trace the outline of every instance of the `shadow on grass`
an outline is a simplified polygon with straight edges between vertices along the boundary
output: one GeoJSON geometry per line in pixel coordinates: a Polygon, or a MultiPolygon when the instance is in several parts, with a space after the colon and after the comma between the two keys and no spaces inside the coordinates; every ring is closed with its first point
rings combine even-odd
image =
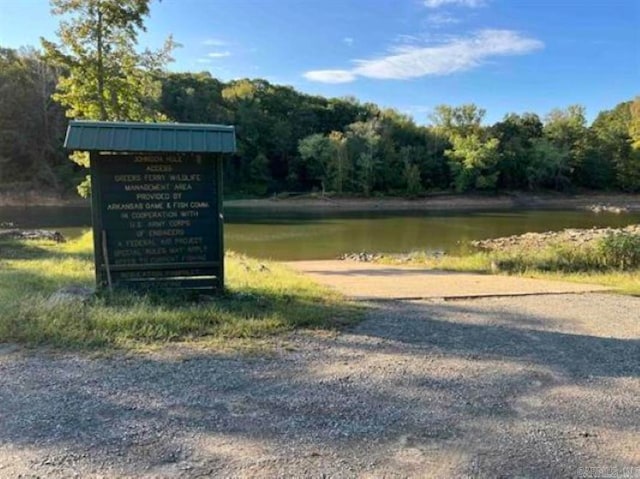
{"type": "Polygon", "coordinates": [[[0,261],[5,260],[30,260],[53,259],[76,259],[93,261],[93,255],[91,251],[69,251],[64,248],[66,244],[43,240],[16,240],[2,239],[0,242],[0,261]]]}
{"type": "Polygon", "coordinates": [[[87,300],[53,300],[52,293],[68,285],[93,286],[93,264],[91,254],[84,251],[66,251],[64,247],[16,242],[4,247],[9,253],[0,264],[0,342],[14,342],[32,345],[43,344],[65,348],[128,347],[138,344],[188,340],[198,338],[229,339],[266,337],[301,328],[335,330],[357,321],[361,308],[277,265],[272,266],[274,271],[248,258],[232,255],[227,261],[233,271],[230,289],[220,296],[198,297],[190,294],[167,290],[147,294],[124,291],[101,293],[87,300]],[[233,267],[240,262],[243,268],[233,267]]]}

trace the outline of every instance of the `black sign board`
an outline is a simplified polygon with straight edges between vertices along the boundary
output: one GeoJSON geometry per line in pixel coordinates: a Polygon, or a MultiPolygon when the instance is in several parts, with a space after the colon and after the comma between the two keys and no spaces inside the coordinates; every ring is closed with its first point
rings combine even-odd
{"type": "Polygon", "coordinates": [[[91,152],[92,208],[97,282],[99,286],[151,289],[166,288],[217,290],[223,287],[222,195],[221,162],[213,154],[185,153],[168,153],[164,154],[144,153],[120,154],[91,152]]]}

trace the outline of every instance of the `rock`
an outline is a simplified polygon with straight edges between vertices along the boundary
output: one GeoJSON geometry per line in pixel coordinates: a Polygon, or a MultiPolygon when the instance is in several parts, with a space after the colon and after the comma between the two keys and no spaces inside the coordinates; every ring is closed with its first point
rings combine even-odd
{"type": "Polygon", "coordinates": [[[362,252],[358,253],[349,253],[341,255],[338,259],[341,260],[346,260],[360,262],[373,262],[377,260],[382,258],[382,255],[374,253],[362,252]]]}
{"type": "Polygon", "coordinates": [[[83,304],[89,301],[94,294],[94,290],[88,287],[71,285],[73,286],[67,286],[60,289],[54,293],[48,298],[47,303],[50,306],[54,306],[71,303],[78,302],[83,304]]]}
{"type": "Polygon", "coordinates": [[[601,212],[619,214],[630,212],[628,207],[613,206],[598,204],[593,204],[595,205],[590,205],[586,207],[586,209],[595,213],[603,213],[601,212]]]}
{"type": "Polygon", "coordinates": [[[48,240],[60,243],[67,241],[60,232],[47,230],[32,230],[10,229],[5,230],[0,230],[0,239],[38,240],[48,240]]]}
{"type": "Polygon", "coordinates": [[[640,235],[640,225],[635,224],[622,228],[611,228],[567,229],[558,232],[528,233],[506,237],[475,241],[471,241],[471,245],[478,249],[491,251],[498,250],[506,250],[514,248],[540,249],[554,243],[569,243],[577,246],[606,237],[607,235],[619,232],[636,235],[640,235]]]}

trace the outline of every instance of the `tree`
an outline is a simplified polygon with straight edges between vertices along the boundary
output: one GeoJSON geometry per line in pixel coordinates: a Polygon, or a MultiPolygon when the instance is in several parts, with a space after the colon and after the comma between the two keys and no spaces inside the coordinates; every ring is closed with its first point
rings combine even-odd
{"type": "Polygon", "coordinates": [[[431,116],[432,125],[435,130],[449,137],[455,134],[461,136],[465,136],[479,133],[482,128],[481,123],[487,111],[473,104],[465,104],[457,107],[453,107],[448,105],[440,105],[435,108],[435,112],[431,116]]]}
{"type": "Polygon", "coordinates": [[[575,184],[586,186],[590,183],[589,174],[589,166],[585,160],[590,156],[588,133],[586,125],[585,108],[580,105],[571,105],[565,109],[554,109],[545,117],[544,135],[551,143],[559,149],[568,152],[569,175],[575,184]]]}
{"type": "Polygon", "coordinates": [[[519,189],[528,187],[527,171],[533,159],[533,142],[543,134],[543,125],[538,116],[532,113],[527,113],[520,115],[511,113],[505,116],[502,121],[495,124],[491,127],[492,135],[500,141],[499,152],[500,156],[497,168],[499,172],[498,186],[505,189],[519,189]]]}
{"type": "MultiPolygon", "coordinates": [[[[158,110],[158,101],[161,92],[160,75],[167,62],[171,61],[170,55],[175,45],[171,37],[167,39],[163,48],[154,52],[147,49],[142,52],[136,50],[139,31],[145,31],[144,20],[149,13],[149,0],[50,0],[53,14],[63,17],[58,30],[59,44],[42,38],[41,42],[47,59],[63,69],[53,98],[67,109],[66,113],[70,118],[109,120],[156,121],[166,119],[158,110]]],[[[88,166],[87,154],[78,153],[71,156],[72,160],[84,166],[88,166]]],[[[86,191],[86,184],[78,191],[86,191]]]]}
{"type": "Polygon", "coordinates": [[[457,191],[462,192],[474,189],[495,189],[497,185],[498,174],[497,165],[499,158],[499,139],[489,137],[489,132],[481,125],[486,111],[473,104],[468,104],[457,107],[442,105],[438,106],[432,117],[434,134],[444,136],[449,142],[452,147],[444,151],[444,155],[449,161],[449,165],[453,178],[453,185],[457,191]]]}
{"type": "Polygon", "coordinates": [[[465,136],[457,135],[452,137],[453,148],[444,153],[450,160],[450,167],[454,177],[454,184],[456,191],[463,192],[474,189],[486,190],[496,188],[498,176],[497,166],[499,158],[499,141],[495,138],[484,139],[478,133],[465,136]]]}
{"type": "Polygon", "coordinates": [[[201,123],[215,123],[224,124],[229,122],[231,113],[223,102],[222,95],[224,84],[210,75],[207,71],[198,73],[169,73],[162,76],[161,83],[160,109],[162,114],[178,122],[201,123]]]}
{"type": "Polygon", "coordinates": [[[569,159],[570,153],[567,147],[561,147],[557,146],[545,138],[540,138],[533,141],[533,154],[532,161],[527,169],[527,176],[529,184],[529,188],[533,190],[540,188],[551,188],[557,190],[565,190],[570,184],[570,176],[571,169],[569,163],[569,159]]]}
{"type": "Polygon", "coordinates": [[[0,48],[0,129],[0,183],[21,182],[29,183],[34,187],[46,186],[59,191],[65,189],[74,176],[72,169],[67,167],[61,147],[66,124],[63,110],[51,98],[58,75],[57,69],[46,63],[40,54],[32,49],[14,50],[0,48]]]}
{"type": "Polygon", "coordinates": [[[330,138],[321,134],[315,134],[307,137],[299,142],[299,151],[302,162],[300,164],[299,168],[305,171],[297,173],[300,176],[305,176],[321,185],[323,195],[329,183],[329,177],[332,161],[335,157],[337,152],[334,144],[330,138]]]}
{"type": "Polygon", "coordinates": [[[603,111],[597,116],[590,129],[593,140],[594,155],[603,171],[600,176],[606,176],[607,183],[603,187],[617,187],[627,190],[634,190],[640,183],[634,180],[634,174],[639,168],[634,163],[632,152],[631,125],[632,116],[631,111],[632,102],[622,102],[610,110],[603,111]]]}
{"type": "Polygon", "coordinates": [[[59,43],[41,39],[47,57],[63,67],[65,72],[60,78],[55,99],[66,108],[69,117],[103,120],[121,120],[146,121],[163,119],[158,110],[157,100],[160,93],[159,76],[163,68],[171,59],[170,55],[175,45],[170,36],[161,50],[153,52],[148,50],[139,53],[136,48],[139,31],[145,31],[144,20],[149,13],[149,0],[51,0],[52,13],[63,17],[58,31],[59,43]]]}
{"type": "Polygon", "coordinates": [[[331,169],[332,188],[341,195],[346,187],[352,167],[350,160],[347,143],[347,139],[342,132],[333,131],[329,134],[329,138],[333,145],[335,154],[332,162],[331,169]]]}
{"type": "Polygon", "coordinates": [[[379,133],[380,124],[377,119],[372,119],[365,122],[356,122],[349,125],[347,129],[348,146],[351,156],[356,159],[354,163],[355,169],[355,182],[359,191],[368,197],[372,192],[379,178],[379,172],[381,165],[378,149],[381,137],[379,133]]]}
{"type": "Polygon", "coordinates": [[[629,105],[630,111],[629,134],[631,138],[633,148],[640,148],[640,95],[634,99],[634,101],[629,105]]]}
{"type": "Polygon", "coordinates": [[[640,97],[636,97],[630,106],[630,113],[629,132],[631,147],[631,151],[629,157],[629,161],[624,166],[623,171],[627,173],[624,184],[628,190],[636,191],[640,191],[640,97]]]}
{"type": "Polygon", "coordinates": [[[421,182],[420,171],[418,165],[407,162],[404,169],[404,177],[406,185],[406,194],[411,197],[417,196],[422,190],[422,186],[421,182]]]}

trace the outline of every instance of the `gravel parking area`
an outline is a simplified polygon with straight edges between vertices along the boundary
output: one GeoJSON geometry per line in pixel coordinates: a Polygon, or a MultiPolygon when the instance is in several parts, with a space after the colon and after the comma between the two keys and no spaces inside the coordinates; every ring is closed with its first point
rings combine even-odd
{"type": "Polygon", "coordinates": [[[367,319],[349,331],[337,335],[302,333],[275,340],[273,354],[223,354],[186,346],[168,347],[159,352],[94,358],[79,354],[52,354],[0,344],[0,478],[134,477],[157,478],[239,477],[596,477],[596,473],[640,474],[640,298],[591,293],[545,296],[507,297],[454,301],[383,301],[371,303],[367,319]]]}

